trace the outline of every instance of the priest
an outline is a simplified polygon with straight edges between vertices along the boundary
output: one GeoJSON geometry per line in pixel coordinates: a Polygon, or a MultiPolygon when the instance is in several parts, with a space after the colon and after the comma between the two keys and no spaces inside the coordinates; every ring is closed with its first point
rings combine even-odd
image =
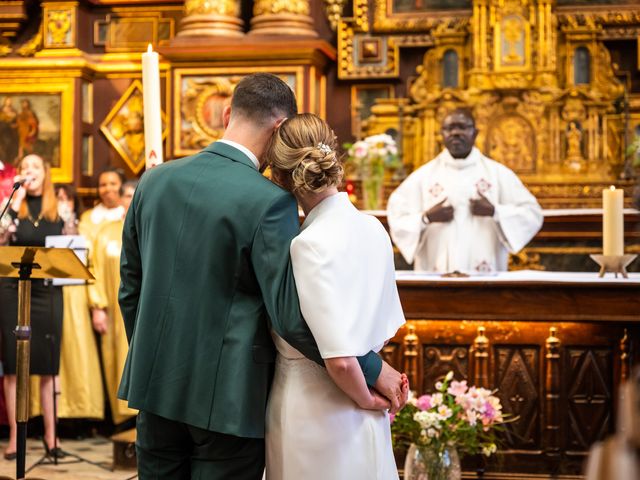
{"type": "Polygon", "coordinates": [[[509,168],[485,156],[473,146],[478,132],[471,112],[466,109],[457,109],[447,114],[442,123],[441,131],[445,148],[437,157],[412,173],[390,196],[387,211],[391,237],[406,261],[414,264],[414,270],[448,273],[457,271],[473,274],[485,274],[507,270],[509,252],[516,253],[524,247],[540,229],[543,219],[541,208],[535,198],[509,168]]]}

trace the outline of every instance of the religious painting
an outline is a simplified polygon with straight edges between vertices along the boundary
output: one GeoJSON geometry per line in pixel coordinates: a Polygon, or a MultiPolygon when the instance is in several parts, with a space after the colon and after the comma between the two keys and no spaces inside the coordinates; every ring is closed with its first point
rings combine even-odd
{"type": "Polygon", "coordinates": [[[391,0],[391,13],[414,13],[438,10],[463,10],[472,8],[472,0],[391,0]]]}
{"type": "Polygon", "coordinates": [[[278,75],[291,87],[299,101],[303,97],[300,91],[302,70],[298,67],[268,68],[263,69],[231,68],[210,68],[176,69],[176,76],[174,98],[174,136],[173,141],[174,149],[173,156],[183,156],[196,153],[214,141],[222,137],[224,130],[222,115],[225,107],[230,104],[234,88],[241,79],[248,74],[260,71],[267,71],[278,75]]]}
{"type": "MultiPolygon", "coordinates": [[[[142,85],[139,80],[135,80],[112,109],[101,125],[100,129],[111,145],[120,155],[133,173],[137,174],[145,165],[144,115],[142,85]]],[[[162,111],[162,120],[163,140],[166,135],[166,117],[162,111]]]]}
{"type": "Polygon", "coordinates": [[[21,158],[32,153],[40,155],[51,163],[53,180],[60,182],[72,182],[73,147],[72,140],[73,118],[73,82],[69,81],[64,83],[13,84],[0,84],[0,157],[3,161],[16,165],[21,158]]]}
{"type": "Polygon", "coordinates": [[[373,31],[378,32],[422,32],[431,28],[439,22],[459,19],[466,20],[471,16],[473,4],[472,0],[452,0],[448,1],[440,0],[373,0],[373,31]]]}

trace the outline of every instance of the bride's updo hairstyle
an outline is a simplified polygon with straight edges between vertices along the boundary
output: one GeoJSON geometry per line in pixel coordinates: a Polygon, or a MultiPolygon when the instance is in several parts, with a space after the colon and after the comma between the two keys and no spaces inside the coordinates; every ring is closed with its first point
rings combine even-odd
{"type": "Polygon", "coordinates": [[[272,170],[276,179],[286,188],[295,193],[311,192],[316,193],[322,192],[328,188],[338,186],[342,181],[344,170],[336,149],[337,145],[336,136],[328,124],[314,114],[306,113],[297,115],[284,121],[274,134],[266,154],[266,159],[272,170]]]}

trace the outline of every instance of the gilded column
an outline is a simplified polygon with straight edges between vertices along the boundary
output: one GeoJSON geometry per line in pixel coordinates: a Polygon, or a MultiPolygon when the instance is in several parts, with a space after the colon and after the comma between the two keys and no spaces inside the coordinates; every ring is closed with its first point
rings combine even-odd
{"type": "Polygon", "coordinates": [[[178,37],[191,36],[210,36],[233,37],[240,37],[244,35],[243,28],[244,24],[240,17],[240,5],[239,0],[186,0],[184,8],[184,16],[180,23],[180,30],[177,35],[178,37]]]}
{"type": "Polygon", "coordinates": [[[551,327],[549,336],[546,340],[545,367],[545,403],[544,407],[546,415],[546,419],[544,427],[544,446],[546,454],[551,456],[555,456],[559,455],[560,449],[560,346],[560,339],[556,336],[557,330],[555,327],[551,327]]]}
{"type": "Polygon", "coordinates": [[[408,328],[408,334],[403,338],[404,350],[404,370],[409,380],[411,390],[418,390],[418,373],[417,369],[418,355],[418,347],[419,339],[415,332],[415,326],[409,323],[408,328]]]}
{"type": "Polygon", "coordinates": [[[473,350],[474,372],[474,385],[487,388],[489,387],[488,369],[489,357],[489,341],[485,334],[485,327],[481,326],[478,329],[478,336],[474,339],[473,350]]]}
{"type": "Polygon", "coordinates": [[[310,7],[309,0],[255,0],[254,4],[250,35],[288,35],[310,37],[318,37],[318,33],[314,30],[313,20],[310,14],[310,7]]]}

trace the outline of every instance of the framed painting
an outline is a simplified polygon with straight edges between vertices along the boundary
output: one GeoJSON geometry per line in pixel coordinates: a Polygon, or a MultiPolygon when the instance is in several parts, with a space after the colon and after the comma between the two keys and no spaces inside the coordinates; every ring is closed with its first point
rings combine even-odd
{"type": "Polygon", "coordinates": [[[22,83],[0,83],[0,157],[5,161],[15,164],[26,155],[32,153],[40,155],[51,163],[53,182],[69,183],[73,181],[73,116],[74,110],[73,79],[64,82],[22,83]]]}
{"type": "Polygon", "coordinates": [[[420,32],[431,28],[440,22],[455,19],[467,19],[472,15],[473,0],[371,0],[373,4],[374,17],[373,28],[374,32],[420,32]]]}
{"type": "MultiPolygon", "coordinates": [[[[133,173],[138,174],[145,166],[144,112],[143,103],[143,93],[141,81],[136,79],[123,94],[102,123],[100,129],[111,145],[118,153],[133,173]]],[[[161,112],[162,132],[163,141],[167,134],[167,124],[165,112],[161,112]]]]}
{"type": "Polygon", "coordinates": [[[174,105],[173,156],[180,157],[196,153],[214,141],[222,137],[223,132],[222,117],[223,108],[230,104],[232,93],[238,82],[246,75],[257,72],[268,72],[280,76],[292,89],[300,103],[302,96],[302,86],[303,71],[302,67],[266,67],[254,68],[238,67],[236,68],[190,68],[176,69],[174,73],[173,92],[174,105]]]}

